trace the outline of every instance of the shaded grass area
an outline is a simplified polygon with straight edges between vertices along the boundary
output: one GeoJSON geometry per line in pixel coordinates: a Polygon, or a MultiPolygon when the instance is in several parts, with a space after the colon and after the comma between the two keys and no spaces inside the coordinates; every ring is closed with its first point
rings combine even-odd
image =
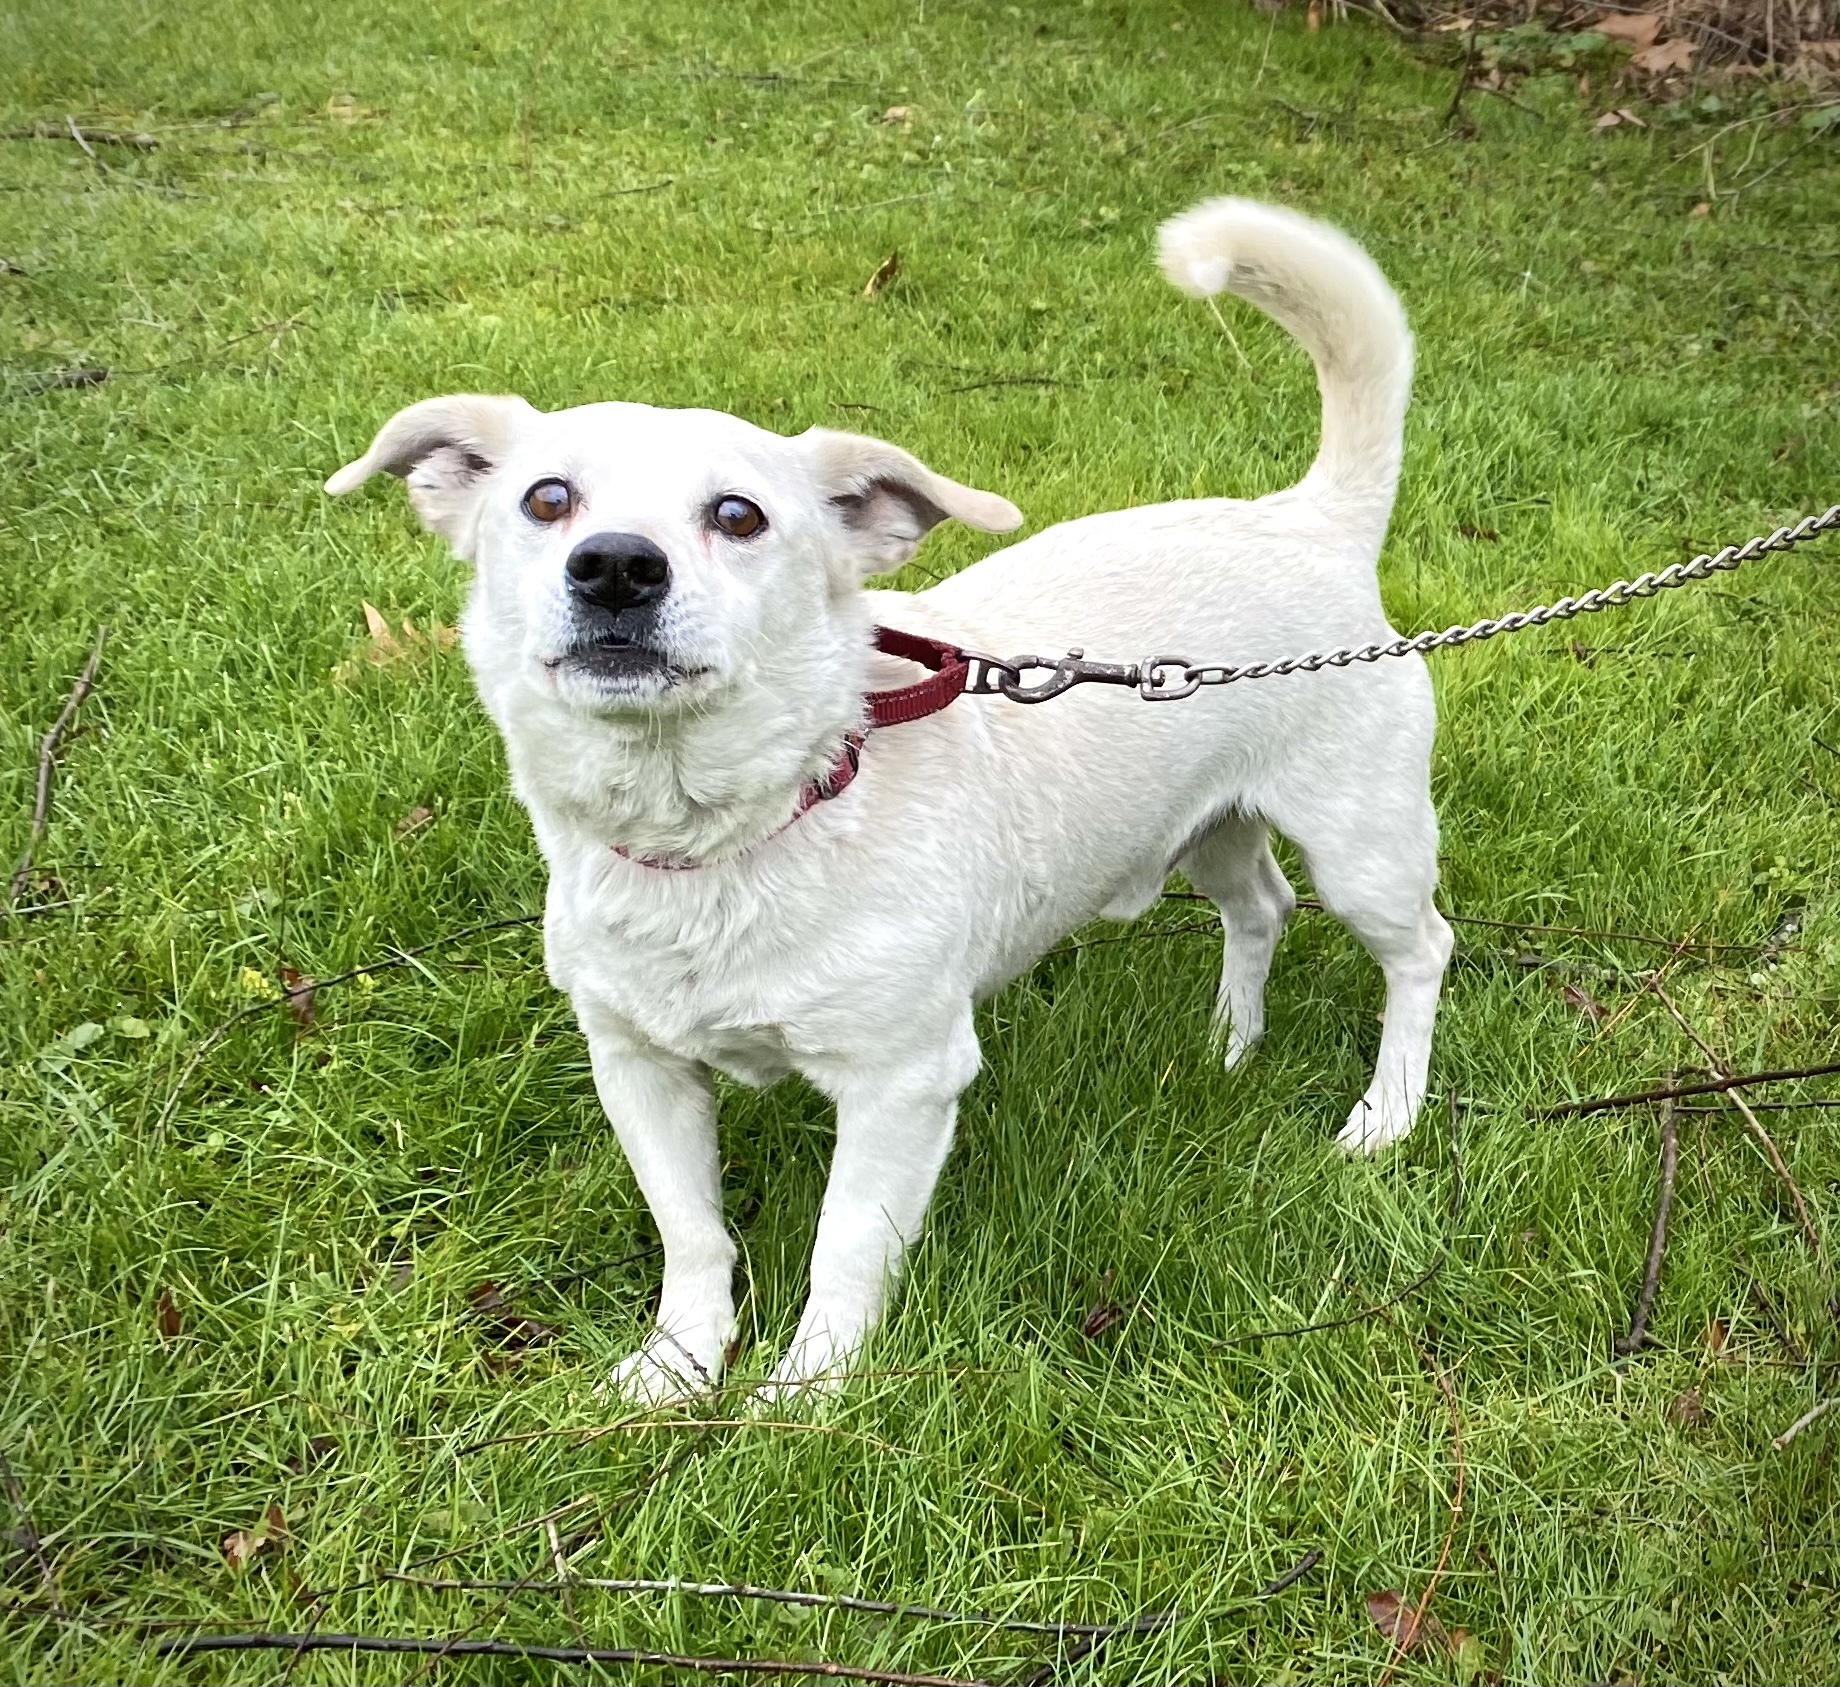
{"type": "MultiPolygon", "coordinates": [[[[423,630],[455,620],[465,581],[390,495],[329,507],[317,485],[397,405],[442,389],[518,390],[546,407],[615,395],[878,432],[1023,505],[1034,525],[1135,501],[1285,485],[1315,449],[1310,371],[1263,320],[1177,301],[1146,261],[1154,221],[1211,191],[1281,198],[1349,226],[1397,282],[1421,341],[1421,378],[1383,586],[1396,626],[1442,625],[1674,561],[1835,500],[1834,139],[1704,111],[1599,135],[1568,78],[1469,105],[1472,139],[1444,127],[1451,77],[1377,29],[1185,5],[433,8],[43,5],[0,23],[0,125],[145,130],[158,149],[0,141],[0,581],[0,844],[25,847],[37,747],[104,619],[115,631],[63,762],[37,882],[0,933],[8,1044],[0,1086],[0,1432],[53,1580],[8,1519],[0,1655],[14,1680],[396,1681],[424,1665],[326,1654],[156,1660],[154,1641],[193,1628],[337,1629],[818,1658],[1008,1680],[1055,1656],[1052,1642],[847,1613],[665,1598],[442,1593],[374,1580],[422,1559],[469,1578],[553,1575],[545,1513],[580,1574],[722,1578],[1096,1621],[1179,1607],[1184,1619],[1073,1668],[1069,1680],[1374,1679],[1388,1657],[1363,1595],[1421,1592],[1451,1529],[1455,1452],[1439,1372],[1460,1402],[1466,1489],[1435,1611],[1474,1646],[1406,1657],[1398,1679],[1827,1679],[1835,1672],[1833,1417],[1776,1451],[1770,1439],[1835,1387],[1834,1286],[1730,1113],[1690,1119],[1652,1348],[1616,1367],[1655,1196],[1655,1121],[1642,1111],[1530,1125],[1529,1104],[1642,1086],[1703,1059],[1650,998],[1602,1033],[1658,953],[1634,944],[1465,928],[1434,1057],[1435,1109],[1402,1152],[1353,1166],[1327,1146],[1377,1043],[1378,978],[1338,927],[1300,915],[1274,969],[1268,1043],[1228,1082],[1206,1049],[1216,951],[1187,904],[1159,909],[1132,939],[1053,954],[981,1015],[986,1063],[900,1309],[844,1400],[806,1424],[641,1424],[471,1448],[492,1437],[613,1423],[592,1385],[643,1331],[657,1276],[651,1232],[530,929],[496,930],[320,996],[305,1034],[278,1008],[225,1038],[162,1117],[197,1040],[293,969],[319,978],[540,903],[541,868],[458,656],[429,640],[369,663],[362,601],[423,630]],[[1233,1338],[1360,1310],[1421,1273],[1449,1242],[1443,1270],[1389,1316],[1287,1342],[1233,1338]],[[239,1573],[220,1548],[274,1505],[287,1526],[239,1573]],[[1263,1607],[1244,1598],[1317,1547],[1321,1565],[1263,1607]],[[901,276],[867,303],[862,283],[897,248],[901,276]],[[46,388],[56,371],[101,367],[106,384],[46,388]]],[[[1667,989],[1736,1070],[1832,1059],[1839,979],[1836,549],[1818,547],[1605,619],[1439,659],[1446,906],[1493,918],[1756,945],[1800,923],[1779,957],[1683,955],[1667,989]]],[[[725,1091],[726,1186],[746,1268],[744,1381],[792,1328],[828,1152],[829,1116],[808,1090],[725,1091]]],[[[1831,1236],[1840,1113],[1763,1114],[1831,1236]]],[[[426,1680],[572,1680],[560,1666],[446,1658],[426,1680]]],[[[987,542],[942,531],[900,583],[963,567],[987,542]]]]}

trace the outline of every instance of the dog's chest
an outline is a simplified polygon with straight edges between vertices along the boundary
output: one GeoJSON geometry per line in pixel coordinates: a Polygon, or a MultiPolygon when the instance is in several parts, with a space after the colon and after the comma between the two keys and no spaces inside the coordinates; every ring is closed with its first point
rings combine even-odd
{"type": "Polygon", "coordinates": [[[652,898],[635,898],[616,889],[553,896],[547,932],[552,977],[573,997],[615,1014],[652,1044],[754,1084],[770,1083],[798,1066],[797,1048],[825,1039],[819,1027],[826,1015],[824,967],[806,963],[796,942],[788,944],[783,922],[761,920],[719,899],[677,895],[680,884],[660,885],[652,898]]]}

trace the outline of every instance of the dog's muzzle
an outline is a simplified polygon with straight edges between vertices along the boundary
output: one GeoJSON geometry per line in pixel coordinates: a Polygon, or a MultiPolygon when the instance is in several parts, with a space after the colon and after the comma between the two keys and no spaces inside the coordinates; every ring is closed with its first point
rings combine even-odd
{"type": "Polygon", "coordinates": [[[668,593],[670,573],[667,556],[654,542],[635,534],[614,532],[593,535],[581,541],[567,558],[566,571],[569,592],[575,600],[614,614],[656,603],[668,593]]]}
{"type": "Polygon", "coordinates": [[[665,552],[651,540],[632,533],[612,532],[589,535],[569,553],[564,572],[578,638],[552,666],[569,666],[613,681],[672,675],[672,665],[653,643],[658,608],[670,590],[670,566],[665,552]]]}

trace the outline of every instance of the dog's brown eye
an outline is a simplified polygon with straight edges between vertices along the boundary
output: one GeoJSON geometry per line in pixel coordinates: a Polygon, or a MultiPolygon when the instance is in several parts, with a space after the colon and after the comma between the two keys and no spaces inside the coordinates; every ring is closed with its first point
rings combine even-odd
{"type": "Polygon", "coordinates": [[[734,495],[722,497],[714,506],[710,516],[714,525],[721,531],[731,536],[742,538],[752,537],[766,527],[766,518],[763,511],[750,500],[734,495]]]}
{"type": "Polygon", "coordinates": [[[525,494],[522,503],[523,512],[532,520],[545,525],[559,521],[570,513],[573,502],[572,490],[567,483],[559,479],[546,479],[535,484],[525,494]]]}

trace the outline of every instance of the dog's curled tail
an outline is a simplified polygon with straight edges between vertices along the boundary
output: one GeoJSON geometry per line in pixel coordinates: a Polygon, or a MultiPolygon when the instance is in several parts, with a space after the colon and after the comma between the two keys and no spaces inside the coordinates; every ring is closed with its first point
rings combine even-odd
{"type": "Polygon", "coordinates": [[[1376,520],[1375,547],[1383,535],[1399,474],[1404,417],[1412,375],[1413,344],[1402,307],[1377,266],[1350,238],[1326,224],[1279,207],[1233,198],[1211,199],[1164,223],[1160,231],[1160,267],[1174,287],[1197,298],[1229,290],[1261,308],[1295,336],[1315,362],[1323,405],[1321,449],[1301,489],[1316,494],[1346,516],[1376,520]]]}

